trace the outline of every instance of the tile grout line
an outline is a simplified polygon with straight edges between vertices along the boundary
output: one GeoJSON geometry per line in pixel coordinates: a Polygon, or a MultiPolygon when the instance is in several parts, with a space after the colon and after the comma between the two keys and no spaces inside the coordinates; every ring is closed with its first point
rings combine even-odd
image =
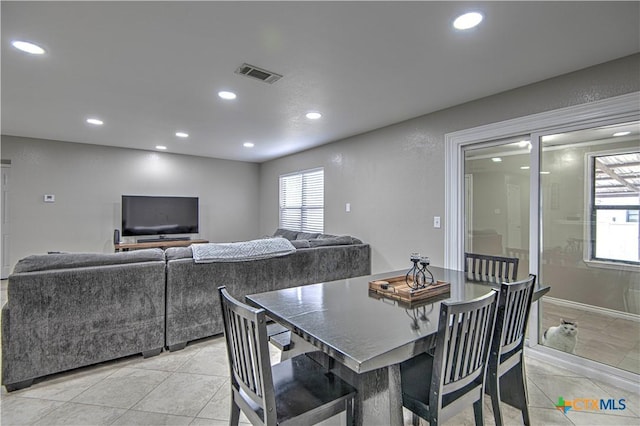
{"type": "MultiPolygon", "coordinates": [[[[230,386],[230,380],[231,379],[227,378],[220,387],[211,397],[198,412],[194,417],[195,418],[203,418],[207,419],[209,418],[199,416],[202,412],[206,408],[208,404],[212,402],[218,393],[220,393],[226,386],[230,386]]],[[[213,419],[216,420],[218,419],[213,419]]]]}
{"type": "MultiPolygon", "coordinates": [[[[29,424],[34,424],[42,419],[54,411],[63,406],[68,401],[60,401],[41,398],[26,397],[18,396],[11,396],[10,398],[26,399],[44,401],[48,401],[56,403],[60,403],[60,407],[53,407],[49,409],[40,416],[29,424]]],[[[0,418],[0,424],[2,424],[1,416],[0,418]]],[[[8,395],[3,396],[5,397],[0,398],[1,400],[8,395]]],[[[0,409],[0,416],[2,412],[0,409]]]]}
{"type": "MultiPolygon", "coordinates": [[[[596,387],[600,388],[603,392],[609,396],[612,396],[609,392],[600,385],[600,382],[589,379],[596,387]]],[[[636,412],[630,408],[629,407],[629,411],[634,415],[632,416],[618,416],[621,417],[631,417],[640,419],[640,413],[640,407],[636,407],[639,411],[639,412],[636,412]]],[[[618,389],[617,387],[613,386],[608,386],[618,389]]],[[[615,398],[615,395],[613,395],[613,398],[615,398]]],[[[621,391],[625,391],[621,389],[620,389],[621,391]]],[[[638,396],[640,397],[640,393],[638,396]]],[[[627,400],[626,397],[625,400],[627,400]]]]}
{"type": "MultiPolygon", "coordinates": [[[[131,407],[126,409],[124,413],[123,413],[119,416],[112,422],[109,424],[112,424],[125,415],[130,411],[132,411],[134,407],[138,404],[152,392],[163,383],[169,379],[172,375],[172,373],[167,371],[162,371],[169,373],[168,375],[155,386],[151,389],[143,396],[136,401],[136,402],[131,405],[131,407]]],[[[159,371],[157,370],[151,370],[154,371],[159,371]]]]}

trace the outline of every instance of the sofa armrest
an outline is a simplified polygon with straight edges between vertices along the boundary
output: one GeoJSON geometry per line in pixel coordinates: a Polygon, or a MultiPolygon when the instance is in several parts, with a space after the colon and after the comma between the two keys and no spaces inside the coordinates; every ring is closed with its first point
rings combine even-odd
{"type": "Polygon", "coordinates": [[[2,383],[6,385],[66,370],[139,353],[156,351],[164,346],[165,312],[165,274],[166,262],[159,261],[33,272],[15,273],[9,277],[8,290],[8,302],[3,308],[2,339],[2,383]]]}

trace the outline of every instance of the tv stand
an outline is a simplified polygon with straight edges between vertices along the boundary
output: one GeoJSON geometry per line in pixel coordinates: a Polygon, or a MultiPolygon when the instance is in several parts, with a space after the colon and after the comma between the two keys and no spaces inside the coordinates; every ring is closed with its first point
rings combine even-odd
{"type": "Polygon", "coordinates": [[[150,241],[133,243],[120,243],[114,245],[115,251],[116,252],[133,250],[151,248],[157,248],[166,249],[172,247],[186,247],[195,244],[207,243],[210,241],[204,240],[183,239],[179,240],[162,238],[164,239],[158,239],[154,241],[150,241]]]}
{"type": "Polygon", "coordinates": [[[157,238],[150,238],[138,239],[137,241],[138,243],[157,242],[162,242],[181,241],[191,241],[191,237],[169,237],[171,238],[163,237],[159,237],[157,238]]]}

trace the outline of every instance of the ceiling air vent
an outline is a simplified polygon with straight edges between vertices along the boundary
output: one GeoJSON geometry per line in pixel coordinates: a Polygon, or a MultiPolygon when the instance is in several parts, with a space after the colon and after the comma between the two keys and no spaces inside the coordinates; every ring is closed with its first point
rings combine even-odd
{"type": "Polygon", "coordinates": [[[279,80],[283,76],[278,74],[255,66],[245,63],[235,70],[236,73],[257,79],[267,83],[271,84],[279,80]]]}

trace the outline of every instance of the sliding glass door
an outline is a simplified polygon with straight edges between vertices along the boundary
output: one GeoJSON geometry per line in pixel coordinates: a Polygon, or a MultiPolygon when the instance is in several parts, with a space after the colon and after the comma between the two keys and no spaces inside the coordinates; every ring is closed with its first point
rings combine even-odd
{"type": "Polygon", "coordinates": [[[530,272],[537,274],[540,285],[551,286],[551,290],[540,304],[538,316],[539,343],[554,350],[572,354],[635,373],[640,373],[640,146],[638,121],[550,134],[532,134],[464,146],[464,252],[519,258],[518,279],[524,278],[530,272]],[[538,251],[530,255],[531,240],[537,218],[530,215],[531,202],[540,213],[538,251]],[[531,169],[537,170],[536,182],[532,187],[531,169]],[[539,192],[531,197],[531,187],[539,192]]]}
{"type": "Polygon", "coordinates": [[[540,135],[540,173],[541,255],[539,259],[539,276],[542,283],[551,286],[551,292],[544,298],[540,308],[540,343],[553,349],[640,374],[640,238],[638,216],[640,208],[640,127],[637,121],[611,125],[540,135]]]}
{"type": "Polygon", "coordinates": [[[464,147],[464,180],[465,244],[464,251],[479,254],[513,257],[519,257],[518,277],[526,277],[529,271],[529,221],[530,177],[529,169],[531,145],[528,135],[464,147]]]}
{"type": "Polygon", "coordinates": [[[518,278],[523,278],[529,273],[537,274],[539,286],[550,286],[551,290],[532,310],[529,325],[529,343],[543,357],[552,356],[564,367],[588,370],[593,376],[602,378],[614,376],[637,380],[640,366],[640,92],[445,134],[445,173],[449,190],[445,194],[446,214],[445,267],[460,269],[464,267],[464,252],[472,252],[519,258],[518,278]]]}

